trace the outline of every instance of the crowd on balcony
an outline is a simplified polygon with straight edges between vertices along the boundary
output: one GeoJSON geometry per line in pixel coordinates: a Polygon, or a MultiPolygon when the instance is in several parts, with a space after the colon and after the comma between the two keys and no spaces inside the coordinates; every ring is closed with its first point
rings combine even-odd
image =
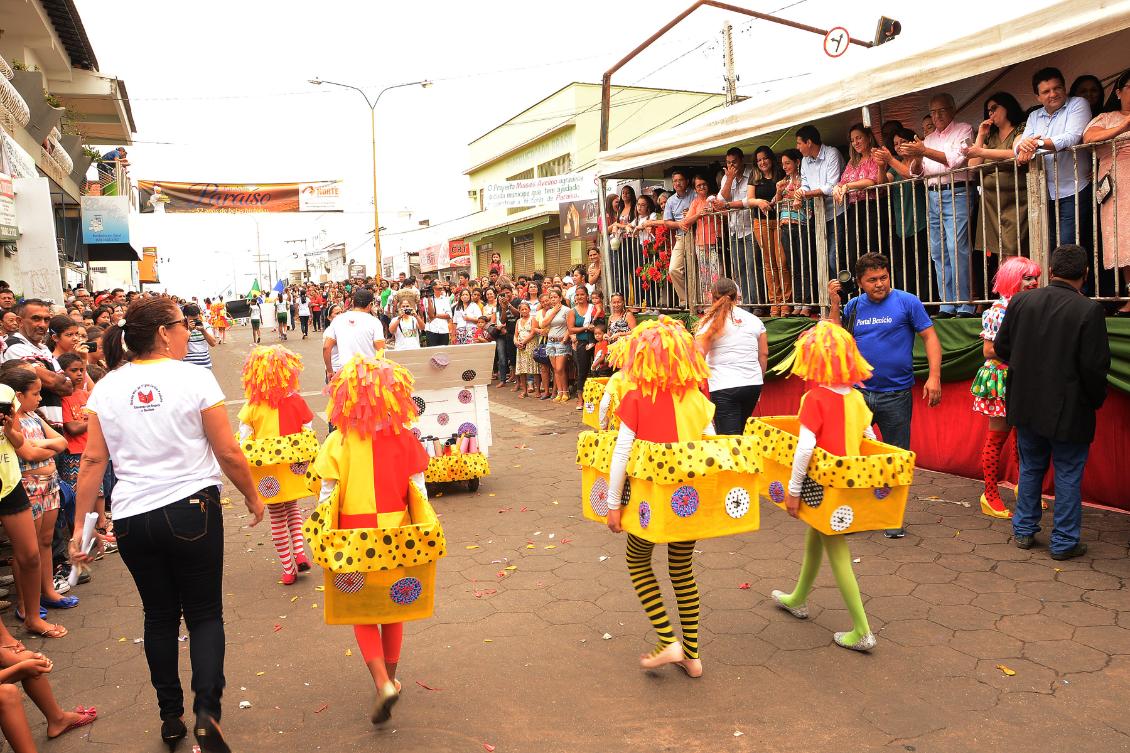
{"type": "Polygon", "coordinates": [[[975,126],[958,120],[954,97],[944,92],[932,97],[920,133],[898,121],[885,121],[877,131],[858,122],[847,130],[847,158],[811,123],[797,128],[796,147],[777,153],[767,145],[757,147],[750,162],[741,148],[729,148],[722,164],[670,171],[673,194],[661,189],[638,197],[630,185],[607,197],[612,285],[628,292],[634,306],[682,307],[706,305],[709,286],[723,275],[737,281],[743,302],[763,316],[810,316],[820,296],[820,264],[826,264],[828,276],[849,278],[853,262],[868,251],[890,255],[896,282],[935,306],[935,317],[974,317],[987,299],[995,270],[1008,256],[1030,256],[1028,175],[1035,163],[1044,169],[1048,248],[1077,242],[1091,253],[1094,267],[1084,292],[1111,301],[1108,313],[1130,317],[1130,241],[1116,233],[1119,216],[1130,216],[1130,190],[1117,190],[1120,175],[1130,175],[1130,70],[1119,75],[1107,93],[1098,77],[1082,74],[1070,86],[1060,70],[1045,67],[1032,74],[1031,87],[1036,104],[1026,110],[1014,93],[998,90],[984,99],[982,118],[975,126]],[[816,232],[821,215],[825,226],[816,232]]]}

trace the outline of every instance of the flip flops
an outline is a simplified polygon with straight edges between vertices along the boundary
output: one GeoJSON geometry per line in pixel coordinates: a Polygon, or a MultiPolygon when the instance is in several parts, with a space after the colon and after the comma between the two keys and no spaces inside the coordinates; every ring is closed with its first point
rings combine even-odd
{"type": "Polygon", "coordinates": [[[40,631],[29,629],[27,631],[32,634],[45,638],[55,639],[65,637],[68,633],[65,627],[57,624],[51,624],[49,628],[44,631],[40,631]]]}

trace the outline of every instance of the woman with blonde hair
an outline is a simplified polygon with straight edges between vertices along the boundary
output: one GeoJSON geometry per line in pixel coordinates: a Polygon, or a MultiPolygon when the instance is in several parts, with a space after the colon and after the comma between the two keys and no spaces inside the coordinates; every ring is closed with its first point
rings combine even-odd
{"type": "Polygon", "coordinates": [[[713,304],[698,323],[695,347],[705,358],[710,370],[709,384],[710,400],[715,406],[715,428],[719,434],[742,434],[747,420],[751,417],[759,399],[764,379],[768,349],[766,328],[757,316],[737,306],[738,289],[736,283],[728,278],[719,278],[711,288],[713,304]]]}

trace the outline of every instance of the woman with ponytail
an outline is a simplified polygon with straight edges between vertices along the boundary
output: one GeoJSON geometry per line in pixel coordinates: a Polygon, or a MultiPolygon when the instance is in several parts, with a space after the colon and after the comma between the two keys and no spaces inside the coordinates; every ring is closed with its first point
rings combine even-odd
{"type": "Polygon", "coordinates": [[[713,304],[698,323],[696,342],[697,350],[703,354],[710,369],[709,385],[710,399],[715,406],[714,424],[718,434],[742,434],[747,419],[751,417],[759,399],[767,363],[768,350],[766,328],[759,318],[737,306],[738,289],[734,281],[728,278],[719,278],[711,288],[713,304]]]}
{"type": "MultiPolygon", "coordinates": [[[[121,321],[106,330],[101,341],[110,373],[97,383],[88,400],[87,444],[77,482],[76,519],[81,521],[92,511],[107,462],[112,459],[117,479],[111,502],[118,550],[138,589],[144,609],[144,648],[162,719],[161,737],[172,748],[186,736],[182,689],[178,671],[180,623],[182,612],[190,638],[196,738],[202,751],[229,751],[219,728],[225,646],[222,601],[224,527],[220,495],[224,473],[243,495],[254,526],[264,513],[247,463],[224,409],[224,394],[210,371],[185,362],[190,326],[172,298],[135,299],[121,321]]],[[[80,551],[81,524],[70,544],[72,563],[90,563],[103,547],[96,538],[92,550],[80,551]]]]}

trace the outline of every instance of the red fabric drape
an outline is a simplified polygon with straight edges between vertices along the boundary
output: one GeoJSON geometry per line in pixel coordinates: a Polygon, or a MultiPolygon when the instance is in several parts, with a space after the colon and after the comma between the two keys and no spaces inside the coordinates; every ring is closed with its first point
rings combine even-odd
{"type": "MultiPolygon", "coordinates": [[[[912,429],[912,448],[917,454],[918,467],[974,479],[981,479],[980,453],[988,427],[988,419],[972,411],[971,380],[943,383],[943,399],[940,405],[930,409],[921,398],[922,383],[916,384],[912,429]]],[[[1130,475],[1125,466],[1130,455],[1130,436],[1125,429],[1130,423],[1130,396],[1112,389],[1098,414],[1096,436],[1091,448],[1083,479],[1082,492],[1085,501],[1130,512],[1130,475]]],[[[805,383],[797,378],[772,380],[764,385],[755,416],[796,415],[805,383]]],[[[1018,471],[1013,434],[1001,452],[1006,483],[1015,485],[1018,471]]],[[[1050,469],[1044,488],[1049,494],[1054,489],[1050,469]]]]}

